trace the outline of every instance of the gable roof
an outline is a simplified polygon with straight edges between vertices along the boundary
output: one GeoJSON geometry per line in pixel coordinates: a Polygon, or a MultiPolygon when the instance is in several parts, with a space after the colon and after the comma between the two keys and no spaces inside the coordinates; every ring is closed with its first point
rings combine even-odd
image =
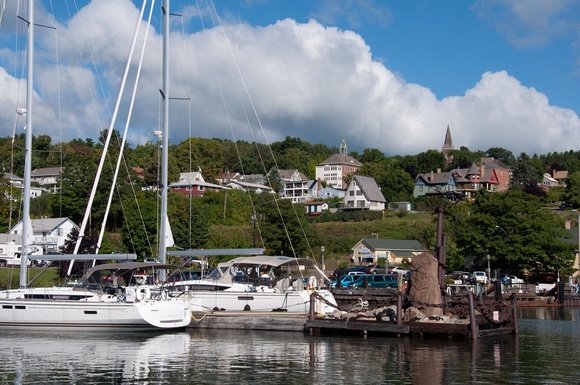
{"type": "Polygon", "coordinates": [[[287,181],[292,180],[292,177],[296,174],[298,174],[299,178],[300,181],[307,180],[307,177],[296,169],[291,169],[289,170],[278,170],[282,179],[287,181]]]}
{"type": "MultiPolygon", "coordinates": [[[[454,182],[450,184],[455,184],[454,177],[454,172],[459,172],[459,168],[450,172],[432,173],[434,172],[422,174],[418,175],[415,181],[416,182],[421,179],[428,185],[448,185],[452,181],[454,182]]],[[[464,177],[463,173],[458,175],[460,175],[464,177]]]]}
{"type": "Polygon", "coordinates": [[[386,203],[386,200],[380,190],[379,187],[374,178],[360,175],[356,175],[353,177],[353,181],[356,181],[366,199],[371,202],[382,202],[386,203]]]}
{"type": "MultiPolygon", "coordinates": [[[[31,224],[33,232],[45,232],[52,231],[60,226],[66,222],[71,222],[74,227],[77,228],[79,227],[68,217],[62,218],[54,218],[32,219],[31,224]]],[[[21,219],[10,231],[11,231],[22,223],[21,219]]]]}
{"type": "Polygon", "coordinates": [[[62,167],[51,167],[49,168],[39,168],[31,171],[31,177],[40,176],[48,176],[59,175],[62,171],[62,167]]]}
{"type": "Polygon", "coordinates": [[[319,164],[322,165],[330,165],[334,164],[341,165],[348,165],[357,167],[361,167],[363,165],[359,161],[352,157],[344,153],[339,153],[341,154],[334,154],[321,163],[319,164]]]}

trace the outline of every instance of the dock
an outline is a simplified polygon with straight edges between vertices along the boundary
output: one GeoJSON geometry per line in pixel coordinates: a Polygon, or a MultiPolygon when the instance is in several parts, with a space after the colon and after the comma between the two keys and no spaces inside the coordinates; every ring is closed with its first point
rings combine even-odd
{"type": "Polygon", "coordinates": [[[281,331],[292,332],[304,332],[308,314],[303,313],[281,312],[243,311],[212,311],[207,313],[196,312],[192,312],[192,320],[188,328],[207,329],[223,329],[246,330],[281,331]]]}

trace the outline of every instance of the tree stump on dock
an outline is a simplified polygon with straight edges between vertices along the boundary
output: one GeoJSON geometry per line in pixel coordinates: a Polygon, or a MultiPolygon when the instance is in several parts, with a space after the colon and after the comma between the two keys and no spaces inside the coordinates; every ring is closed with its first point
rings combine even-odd
{"type": "Polygon", "coordinates": [[[443,316],[441,291],[438,279],[438,261],[434,256],[428,253],[423,253],[412,258],[412,273],[410,277],[411,283],[409,293],[413,306],[422,311],[427,316],[443,316]]]}

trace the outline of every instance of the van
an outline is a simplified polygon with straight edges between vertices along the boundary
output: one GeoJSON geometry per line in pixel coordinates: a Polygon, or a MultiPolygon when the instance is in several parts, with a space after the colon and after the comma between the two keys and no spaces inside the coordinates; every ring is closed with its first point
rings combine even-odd
{"type": "Polygon", "coordinates": [[[366,282],[368,287],[381,288],[389,287],[398,288],[397,279],[394,275],[390,274],[370,274],[368,275],[359,276],[352,284],[351,287],[364,287],[366,282]]]}

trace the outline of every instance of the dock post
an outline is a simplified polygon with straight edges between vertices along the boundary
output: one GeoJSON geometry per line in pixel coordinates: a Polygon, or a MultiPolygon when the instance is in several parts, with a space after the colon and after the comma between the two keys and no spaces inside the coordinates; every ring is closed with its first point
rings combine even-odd
{"type": "Polygon", "coordinates": [[[502,297],[501,282],[499,279],[495,279],[497,280],[494,282],[495,298],[497,302],[502,301],[502,297]]]}
{"type": "Polygon", "coordinates": [[[402,325],[402,294],[399,290],[397,293],[397,304],[396,324],[398,325],[402,325]]]}
{"type": "Polygon", "coordinates": [[[512,316],[514,324],[514,332],[517,336],[519,333],[519,324],[518,320],[517,301],[517,295],[514,295],[512,299],[512,316]]]}
{"type": "Polygon", "coordinates": [[[471,335],[471,339],[474,340],[478,338],[478,326],[476,321],[475,312],[474,301],[474,297],[473,293],[469,293],[468,297],[469,311],[470,317],[471,335]]]}
{"type": "Polygon", "coordinates": [[[314,320],[315,318],[315,292],[312,292],[310,295],[310,301],[309,318],[310,320],[314,320]]]}

